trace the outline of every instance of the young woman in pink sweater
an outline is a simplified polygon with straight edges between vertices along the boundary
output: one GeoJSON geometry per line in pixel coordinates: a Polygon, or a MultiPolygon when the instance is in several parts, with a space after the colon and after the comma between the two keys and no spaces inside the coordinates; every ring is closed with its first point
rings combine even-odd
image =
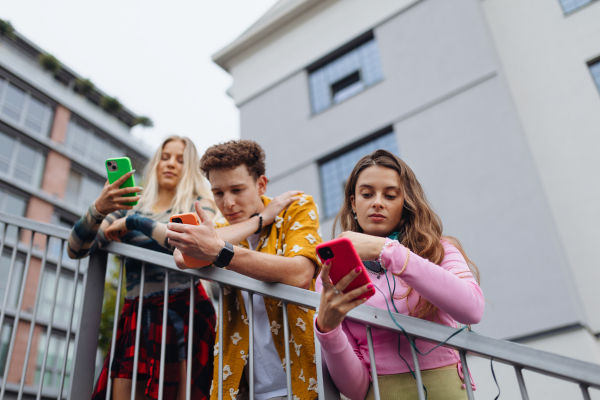
{"type": "MultiPolygon", "coordinates": [[[[378,150],[358,161],[346,184],[344,203],[333,226],[341,226],[342,236],[351,240],[362,260],[368,261],[375,260],[379,263],[367,263],[373,284],[378,288],[372,298],[355,300],[369,289],[366,285],[346,294],[341,292],[358,275],[358,271],[352,271],[334,286],[329,279],[330,264],[325,263],[315,289],[322,294],[315,330],[323,350],[326,363],[333,380],[340,391],[351,399],[374,399],[370,373],[370,360],[365,325],[344,319],[347,313],[362,303],[387,310],[386,302],[393,302],[400,313],[458,328],[458,323],[467,325],[479,323],[484,310],[484,298],[478,283],[479,279],[477,267],[468,259],[457,239],[442,236],[442,222],[428,204],[425,194],[414,173],[402,160],[385,150],[378,150]]],[[[407,365],[414,371],[410,346],[403,334],[374,328],[372,333],[381,399],[418,399],[416,383],[407,365]]],[[[429,400],[443,399],[450,400],[467,398],[458,354],[451,348],[439,347],[424,357],[419,354],[419,363],[429,400]]],[[[434,344],[417,340],[418,349],[425,354],[434,344]]]]}

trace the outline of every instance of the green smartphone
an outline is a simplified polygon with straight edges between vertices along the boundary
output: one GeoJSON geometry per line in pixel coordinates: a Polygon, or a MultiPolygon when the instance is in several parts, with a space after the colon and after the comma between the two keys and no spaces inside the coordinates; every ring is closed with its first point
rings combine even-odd
{"type": "MultiPolygon", "coordinates": [[[[106,166],[108,179],[110,184],[112,184],[117,180],[132,170],[131,160],[127,157],[121,157],[119,158],[111,158],[106,160],[106,166]]],[[[132,175],[119,187],[121,188],[134,187],[135,183],[134,176],[132,175]]],[[[124,203],[125,205],[134,206],[138,204],[138,200],[134,202],[124,203]]],[[[130,193],[122,196],[126,197],[133,197],[137,196],[137,193],[130,193]]]]}

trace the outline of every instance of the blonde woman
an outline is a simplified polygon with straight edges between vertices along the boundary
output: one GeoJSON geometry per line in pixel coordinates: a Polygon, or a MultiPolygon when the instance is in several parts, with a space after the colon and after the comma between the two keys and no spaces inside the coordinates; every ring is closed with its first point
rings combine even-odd
{"type": "MultiPolygon", "coordinates": [[[[70,258],[83,258],[111,241],[117,241],[165,253],[172,254],[173,248],[167,243],[166,224],[172,215],[194,211],[196,201],[210,217],[214,218],[216,209],[207,180],[200,174],[198,153],[188,137],[170,136],[160,146],[150,161],[145,172],[146,188],[137,187],[124,189],[118,188],[133,172],[112,184],[106,184],[102,192],[74,227],[69,238],[68,253],[70,258]],[[143,192],[135,197],[121,197],[124,193],[143,192]],[[140,200],[134,208],[123,203],[140,200]]],[[[134,260],[126,259],[126,298],[118,323],[113,362],[106,358],[92,398],[106,400],[108,379],[113,379],[112,400],[129,399],[131,395],[138,301],[143,298],[143,311],[136,391],[136,399],[157,399],[160,370],[160,356],[164,298],[165,268],[146,263],[144,274],[144,293],[140,293],[141,279],[141,262],[134,260]]],[[[189,315],[190,278],[187,274],[171,272],[169,276],[169,294],[166,362],[164,366],[164,400],[176,400],[185,399],[185,392],[188,329],[193,329],[192,399],[208,398],[212,374],[212,355],[200,349],[212,349],[214,344],[215,314],[212,304],[200,283],[195,283],[194,327],[188,327],[189,315]]]]}

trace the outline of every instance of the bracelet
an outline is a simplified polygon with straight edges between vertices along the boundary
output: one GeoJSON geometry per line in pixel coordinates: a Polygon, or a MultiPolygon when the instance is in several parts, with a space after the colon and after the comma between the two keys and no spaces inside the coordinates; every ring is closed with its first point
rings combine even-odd
{"type": "Polygon", "coordinates": [[[386,268],[382,259],[382,256],[385,249],[390,246],[394,244],[398,244],[399,246],[399,242],[396,240],[392,240],[388,242],[381,248],[380,254],[377,260],[378,260],[382,267],[382,268],[386,269],[386,268]]]}
{"type": "Polygon", "coordinates": [[[391,273],[395,276],[399,276],[403,273],[407,266],[409,261],[410,255],[410,250],[407,248],[406,247],[407,252],[407,256],[403,267],[401,271],[397,274],[391,273]]]}
{"type": "Polygon", "coordinates": [[[263,218],[261,214],[257,213],[251,215],[250,219],[251,218],[255,216],[258,216],[259,218],[259,226],[258,230],[253,234],[259,234],[262,230],[263,218]]]}

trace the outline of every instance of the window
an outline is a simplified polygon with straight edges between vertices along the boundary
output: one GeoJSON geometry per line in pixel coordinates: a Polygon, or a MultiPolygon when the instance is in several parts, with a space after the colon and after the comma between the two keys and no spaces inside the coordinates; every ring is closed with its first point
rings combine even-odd
{"type": "Polygon", "coordinates": [[[39,151],[30,147],[19,140],[0,131],[0,172],[6,173],[5,175],[16,179],[30,186],[39,187],[41,181],[44,164],[44,155],[39,151]]]}
{"type": "Polygon", "coordinates": [[[71,170],[69,176],[65,195],[65,199],[79,207],[86,208],[99,196],[104,186],[104,182],[92,178],[84,175],[74,170],[71,170]]]}
{"type": "Polygon", "coordinates": [[[116,157],[123,157],[125,154],[119,147],[104,139],[91,130],[85,128],[73,121],[70,121],[68,126],[66,146],[73,151],[97,164],[104,166],[104,161],[109,158],[116,157]]]}
{"type": "MultiPolygon", "coordinates": [[[[10,192],[0,189],[0,211],[5,213],[20,216],[24,216],[25,214],[27,204],[27,200],[10,192]]],[[[17,236],[17,227],[13,226],[9,226],[7,230],[6,235],[7,239],[11,240],[15,243],[17,236]]],[[[4,228],[4,223],[0,223],[0,228],[3,232],[4,228]]],[[[0,239],[2,234],[0,233],[0,239]]]]}
{"type": "Polygon", "coordinates": [[[599,90],[600,90],[600,59],[596,59],[589,64],[590,71],[595,82],[599,90]]]}
{"type": "MultiPolygon", "coordinates": [[[[48,255],[58,260],[59,255],[61,251],[61,240],[55,237],[51,237],[49,243],[48,255]]],[[[74,225],[72,222],[62,217],[58,214],[54,213],[52,217],[51,223],[58,226],[69,229],[72,229],[74,225]]],[[[66,240],[62,250],[62,264],[67,265],[76,266],[77,260],[73,260],[68,257],[67,251],[66,240]]]]}
{"type": "Polygon", "coordinates": [[[30,133],[43,136],[48,136],[50,132],[50,125],[53,115],[53,111],[50,106],[33,97],[28,93],[0,78],[0,115],[3,119],[8,121],[30,133]]]}
{"type": "Polygon", "coordinates": [[[323,199],[325,211],[325,218],[333,217],[338,213],[343,201],[345,184],[356,163],[364,156],[378,149],[385,149],[397,155],[399,154],[396,138],[394,132],[389,132],[365,143],[354,147],[321,163],[320,167],[320,171],[323,199]]]}
{"type": "MultiPolygon", "coordinates": [[[[73,294],[73,290],[75,290],[73,272],[63,270],[60,275],[54,312],[53,324],[65,326],[68,324],[71,313],[73,294]]],[[[56,281],[56,272],[47,268],[44,272],[40,300],[37,317],[44,319],[49,320],[53,300],[54,288],[56,281]]],[[[81,303],[82,281],[80,277],[77,283],[77,290],[75,299],[72,326],[73,329],[77,327],[81,303]]]]}
{"type": "Polygon", "coordinates": [[[4,372],[7,359],[8,351],[12,329],[11,325],[5,323],[1,329],[0,346],[0,377],[4,377],[4,372]]]}
{"type": "Polygon", "coordinates": [[[24,262],[23,258],[17,255],[14,266],[13,273],[9,284],[8,279],[12,255],[12,249],[5,249],[3,254],[0,257],[0,299],[3,299],[7,289],[9,291],[7,305],[8,308],[16,308],[18,304],[18,300],[22,281],[24,262]]]}
{"type": "MultiPolygon", "coordinates": [[[[64,357],[66,349],[66,341],[65,337],[52,334],[48,345],[48,351],[43,382],[43,387],[47,388],[49,387],[58,389],[60,382],[64,357]]],[[[47,335],[44,331],[40,336],[38,341],[35,378],[35,385],[39,384],[41,380],[41,372],[45,348],[46,346],[47,335]]],[[[72,368],[72,363],[74,344],[71,339],[69,342],[66,367],[63,387],[63,391],[68,391],[70,376],[72,368]]]]}
{"type": "Polygon", "coordinates": [[[342,48],[337,54],[331,55],[309,67],[309,82],[312,112],[316,114],[351,97],[383,79],[383,73],[377,46],[372,34],[372,32],[363,37],[356,40],[357,44],[349,43],[353,46],[349,49],[342,48]]]}
{"type": "Polygon", "coordinates": [[[560,2],[565,13],[566,14],[567,14],[595,1],[597,0],[560,0],[560,2]]]}

